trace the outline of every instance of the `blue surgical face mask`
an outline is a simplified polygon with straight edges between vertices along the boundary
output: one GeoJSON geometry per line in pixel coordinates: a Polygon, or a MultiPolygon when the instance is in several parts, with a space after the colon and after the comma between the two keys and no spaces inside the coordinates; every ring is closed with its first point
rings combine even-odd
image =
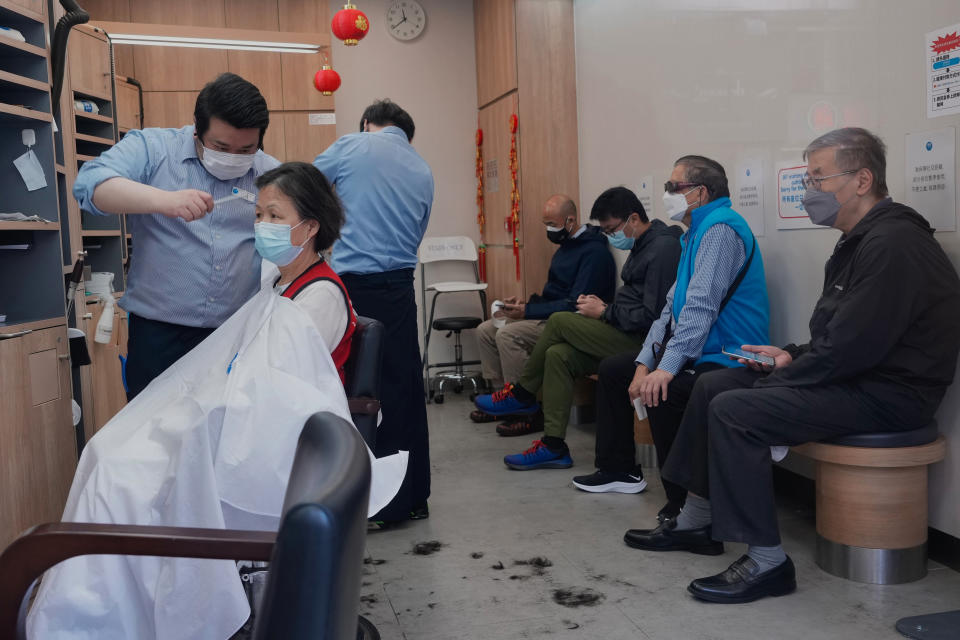
{"type": "Polygon", "coordinates": [[[633,246],[636,238],[627,237],[622,229],[608,236],[609,243],[615,248],[623,250],[630,250],[633,246]]]}
{"type": "Polygon", "coordinates": [[[625,232],[631,216],[628,217],[622,225],[621,229],[611,234],[607,234],[607,238],[610,244],[617,249],[626,250],[632,249],[636,238],[626,236],[625,232]]]}
{"type": "MultiPolygon", "coordinates": [[[[299,256],[302,251],[303,245],[293,246],[291,242],[291,231],[305,222],[302,222],[292,227],[288,225],[262,222],[255,223],[255,246],[258,253],[265,259],[281,267],[288,265],[299,256]]],[[[308,239],[303,244],[307,243],[308,239]]]]}

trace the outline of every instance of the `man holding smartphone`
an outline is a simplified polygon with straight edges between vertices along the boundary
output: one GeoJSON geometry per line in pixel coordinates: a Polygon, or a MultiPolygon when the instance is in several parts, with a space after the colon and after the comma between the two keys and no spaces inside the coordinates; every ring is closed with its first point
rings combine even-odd
{"type": "Polygon", "coordinates": [[[741,345],[744,350],[773,358],[773,366],[740,359],[748,367],[710,372],[698,380],[662,475],[691,492],[677,520],[653,530],[630,530],[625,537],[630,546],[656,551],[687,550],[699,553],[723,553],[722,540],[748,544],[747,553],[720,574],[694,580],[687,589],[698,599],[723,603],[746,603],[768,595],[784,595],[796,589],[794,565],[781,546],[771,475],[771,446],[789,446],[861,432],[914,430],[929,424],[953,378],[960,349],[960,280],[926,220],[911,209],[887,197],[884,144],[877,136],[861,128],[844,128],[823,135],[807,145],[804,207],[813,223],[838,229],[843,232],[826,266],[823,292],[810,319],[810,342],[800,346],[741,345]]]}
{"type": "MultiPolygon", "coordinates": [[[[558,246],[550,261],[548,277],[541,294],[534,294],[525,302],[516,297],[506,298],[503,307],[479,326],[477,332],[483,375],[496,390],[518,379],[551,314],[561,311],[576,311],[578,298],[583,295],[595,295],[605,303],[610,302],[614,296],[616,281],[616,264],[607,247],[607,239],[599,228],[580,223],[575,203],[568,196],[556,194],[550,197],[544,205],[542,219],[548,239],[558,246]],[[498,328],[496,320],[506,320],[506,324],[498,328]]],[[[502,435],[522,435],[543,428],[538,406],[531,405],[530,410],[519,410],[514,413],[492,415],[478,409],[469,414],[474,423],[506,420],[498,431],[502,435]]]]}
{"type": "MultiPolygon", "coordinates": [[[[739,365],[720,352],[723,345],[767,341],[769,312],[762,257],[747,222],[732,209],[724,167],[712,159],[691,155],[676,160],[663,196],[668,216],[689,228],[681,239],[683,246],[676,278],[658,318],[650,328],[639,356],[635,350],[606,358],[599,364],[597,394],[596,474],[574,477],[574,486],[589,492],[617,491],[636,473],[633,427],[634,400],[640,397],[647,410],[660,468],[669,454],[696,379],[708,371],[739,365]]],[[[686,489],[665,479],[663,483],[667,500],[658,517],[661,521],[676,516],[686,497],[686,489]]]]}

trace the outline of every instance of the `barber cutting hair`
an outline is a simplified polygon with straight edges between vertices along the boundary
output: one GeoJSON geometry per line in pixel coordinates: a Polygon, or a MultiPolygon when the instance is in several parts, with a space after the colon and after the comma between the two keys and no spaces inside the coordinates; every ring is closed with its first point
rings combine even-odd
{"type": "Polygon", "coordinates": [[[128,219],[134,251],[125,293],[119,303],[129,314],[128,352],[125,377],[129,401],[162,372],[207,337],[258,290],[261,259],[254,247],[254,204],[257,178],[280,163],[261,150],[269,119],[267,104],[257,87],[233,73],[224,73],[205,86],[196,99],[193,124],[178,129],[150,128],[129,131],[121,141],[98,158],[82,165],[73,190],[82,210],[98,215],[133,214],[128,219]]]}

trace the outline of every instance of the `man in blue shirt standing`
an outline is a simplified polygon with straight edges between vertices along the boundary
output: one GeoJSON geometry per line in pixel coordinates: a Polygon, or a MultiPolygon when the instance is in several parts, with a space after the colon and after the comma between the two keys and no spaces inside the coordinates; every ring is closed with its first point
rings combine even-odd
{"type": "Polygon", "coordinates": [[[431,169],[410,144],[416,127],[408,113],[387,98],[370,105],[362,115],[359,133],[346,134],[315,159],[314,164],[336,188],[346,211],[346,222],[333,249],[331,264],[346,285],[357,314],[381,320],[386,330],[381,392],[382,422],[376,434],[376,456],[381,457],[402,450],[410,451],[407,474],[395,499],[373,518],[385,524],[428,517],[427,502],[430,491],[429,446],[426,410],[422,384],[422,363],[418,337],[414,277],[419,245],[427,228],[433,199],[434,185],[431,169]]]}
{"type": "Polygon", "coordinates": [[[119,304],[129,312],[129,331],[126,376],[128,401],[134,399],[150,382],[209,335],[258,290],[261,260],[254,248],[254,199],[256,178],[280,163],[260,149],[270,119],[266,103],[258,88],[235,74],[224,73],[205,86],[197,98],[194,115],[195,125],[176,129],[151,128],[130,131],[120,142],[96,159],[83,164],[72,190],[82,210],[98,215],[131,214],[128,220],[136,253],[132,259],[126,290],[119,304]],[[217,205],[215,201],[233,195],[234,187],[247,197],[235,197],[217,205]]]}

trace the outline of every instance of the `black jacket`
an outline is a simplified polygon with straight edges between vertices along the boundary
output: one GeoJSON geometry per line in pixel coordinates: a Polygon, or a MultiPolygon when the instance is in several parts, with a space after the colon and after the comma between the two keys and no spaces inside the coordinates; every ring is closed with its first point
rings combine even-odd
{"type": "Polygon", "coordinates": [[[841,237],[826,265],[823,291],[809,323],[811,341],[804,346],[787,345],[795,361],[758,382],[757,386],[807,386],[851,381],[873,401],[878,400],[895,413],[916,412],[911,421],[924,422],[931,419],[955,373],[960,345],[960,279],[926,220],[910,208],[887,199],[877,204],[848,234],[841,237]]]}
{"type": "Polygon", "coordinates": [[[646,232],[636,239],[620,275],[624,283],[616,292],[613,303],[607,306],[602,319],[614,327],[626,333],[646,333],[662,311],[667,293],[675,281],[681,252],[680,238],[683,232],[678,225],[669,226],[655,218],[646,232]]]}

